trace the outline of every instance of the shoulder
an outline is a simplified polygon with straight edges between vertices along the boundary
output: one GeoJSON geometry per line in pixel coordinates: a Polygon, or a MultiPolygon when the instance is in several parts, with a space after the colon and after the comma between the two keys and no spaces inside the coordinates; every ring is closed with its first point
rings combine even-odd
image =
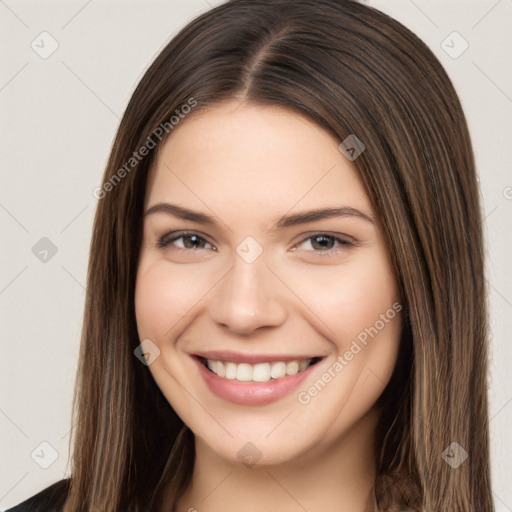
{"type": "Polygon", "coordinates": [[[61,512],[64,503],[68,493],[70,484],[70,478],[66,479],[63,479],[51,485],[19,504],[5,511],[6,512],[61,512]]]}

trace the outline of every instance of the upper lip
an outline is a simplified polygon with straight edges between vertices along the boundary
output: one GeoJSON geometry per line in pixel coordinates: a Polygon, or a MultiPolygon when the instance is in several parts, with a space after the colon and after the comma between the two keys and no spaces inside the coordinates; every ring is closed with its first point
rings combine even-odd
{"type": "Polygon", "coordinates": [[[288,355],[280,354],[246,354],[230,351],[209,351],[205,352],[196,352],[191,355],[202,358],[217,361],[225,361],[229,362],[254,364],[268,362],[278,362],[282,361],[285,362],[299,360],[297,361],[324,357],[317,355],[288,355]]]}

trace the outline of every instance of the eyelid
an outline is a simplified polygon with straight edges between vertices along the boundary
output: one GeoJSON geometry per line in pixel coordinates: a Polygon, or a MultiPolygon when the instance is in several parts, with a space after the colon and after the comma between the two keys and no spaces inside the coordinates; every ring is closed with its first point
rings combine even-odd
{"type": "MultiPolygon", "coordinates": [[[[291,250],[296,251],[296,246],[314,238],[324,235],[333,239],[346,249],[347,248],[357,245],[357,241],[352,237],[348,235],[339,233],[335,233],[327,231],[312,231],[310,232],[302,233],[300,240],[296,241],[291,250]]],[[[198,231],[190,230],[179,230],[166,233],[158,239],[156,245],[158,248],[165,249],[175,241],[183,237],[190,236],[196,236],[204,242],[213,246],[213,250],[217,251],[216,245],[209,241],[207,236],[198,231]]],[[[335,250],[333,249],[304,251],[317,255],[330,256],[334,256],[344,250],[342,249],[335,250]]],[[[176,247],[179,251],[195,251],[195,249],[191,249],[176,247]]]]}
{"type": "Polygon", "coordinates": [[[314,257],[335,257],[350,248],[354,247],[358,243],[352,237],[338,233],[333,233],[325,231],[318,231],[307,234],[303,234],[301,240],[294,244],[292,251],[297,251],[297,246],[313,239],[316,237],[325,236],[331,238],[341,246],[336,249],[335,248],[331,248],[324,250],[306,250],[302,252],[314,254],[314,257]]]}
{"type": "Polygon", "coordinates": [[[355,245],[357,242],[355,238],[347,234],[329,231],[322,231],[317,230],[313,231],[306,232],[301,234],[299,240],[293,245],[296,245],[302,242],[314,237],[323,235],[331,237],[335,239],[341,240],[347,244],[351,244],[355,245]]]}
{"type": "MultiPolygon", "coordinates": [[[[205,242],[215,247],[215,244],[209,241],[207,237],[202,233],[198,231],[190,230],[179,230],[177,231],[173,231],[166,233],[157,240],[156,246],[163,249],[167,247],[173,242],[183,237],[190,236],[196,236],[205,242]]],[[[176,248],[187,251],[188,249],[176,248]]],[[[216,248],[213,250],[217,250],[216,248]]]]}

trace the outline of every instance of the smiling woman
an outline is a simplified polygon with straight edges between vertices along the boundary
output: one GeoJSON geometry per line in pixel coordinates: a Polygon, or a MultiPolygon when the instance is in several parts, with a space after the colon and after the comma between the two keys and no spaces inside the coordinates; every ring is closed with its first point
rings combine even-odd
{"type": "Polygon", "coordinates": [[[489,468],[487,389],[487,332],[479,196],[470,138],[461,106],[449,78],[428,47],[405,27],[376,10],[349,0],[232,0],[204,14],[185,27],[158,56],[137,87],[123,117],[103,179],[104,186],[179,111],[193,99],[194,105],[121,180],[100,198],[94,225],[76,397],[71,480],[55,483],[52,506],[67,512],[92,511],[351,511],[493,512],[489,468]]]}
{"type": "MultiPolygon", "coordinates": [[[[359,419],[359,427],[349,442],[369,458],[373,456],[368,432],[376,418],[374,412],[358,417],[375,403],[392,372],[398,349],[401,319],[398,314],[380,333],[377,341],[362,352],[311,408],[300,408],[296,394],[319,376],[348,349],[351,341],[400,298],[383,240],[374,222],[375,215],[351,162],[339,151],[337,140],[309,120],[291,111],[233,100],[219,104],[191,118],[163,145],[150,176],[145,203],[146,217],[136,285],[135,302],[139,336],[154,343],[162,355],[149,366],[156,382],[180,417],[216,453],[237,462],[238,450],[250,442],[262,454],[258,464],[281,470],[283,478],[298,459],[311,467],[313,457],[321,459],[323,467],[343,459],[339,453],[319,456],[328,448],[341,450],[349,440],[343,433],[359,419]],[[185,388],[199,401],[193,404],[180,388],[185,388]],[[284,413],[295,411],[294,418],[280,423],[284,413]],[[206,205],[219,222],[203,211],[206,205]]],[[[347,481],[349,471],[353,473],[353,461],[347,458],[339,467],[335,478],[347,481]]],[[[362,478],[363,488],[357,490],[351,480],[350,494],[365,497],[371,485],[362,478]]],[[[223,485],[227,489],[241,486],[235,474],[223,485]]],[[[197,453],[197,468],[212,457],[197,453]]],[[[346,491],[343,499],[362,507],[346,491]]],[[[215,467],[204,467],[202,474],[216,474],[215,467]]],[[[188,507],[198,502],[199,496],[187,500],[188,507]]],[[[325,481],[324,497],[333,484],[325,481]]],[[[278,490],[271,502],[279,501],[278,490]]]]}

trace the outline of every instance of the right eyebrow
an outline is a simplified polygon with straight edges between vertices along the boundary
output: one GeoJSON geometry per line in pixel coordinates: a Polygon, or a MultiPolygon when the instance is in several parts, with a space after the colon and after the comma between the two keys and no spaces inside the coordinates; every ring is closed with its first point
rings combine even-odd
{"type": "MultiPolygon", "coordinates": [[[[354,208],[346,206],[336,207],[329,207],[300,212],[296,214],[282,216],[276,221],[271,229],[273,231],[283,228],[335,217],[354,217],[363,219],[375,225],[375,221],[371,215],[354,208]]],[[[215,218],[206,213],[192,210],[175,204],[167,203],[158,203],[148,209],[145,213],[146,216],[159,212],[168,214],[184,220],[187,220],[207,225],[217,226],[218,224],[215,218]]]]}
{"type": "Polygon", "coordinates": [[[174,216],[184,220],[188,220],[203,224],[213,225],[217,225],[215,218],[207,214],[189,209],[181,206],[169,203],[160,203],[151,207],[145,212],[145,216],[160,212],[174,216]]]}

